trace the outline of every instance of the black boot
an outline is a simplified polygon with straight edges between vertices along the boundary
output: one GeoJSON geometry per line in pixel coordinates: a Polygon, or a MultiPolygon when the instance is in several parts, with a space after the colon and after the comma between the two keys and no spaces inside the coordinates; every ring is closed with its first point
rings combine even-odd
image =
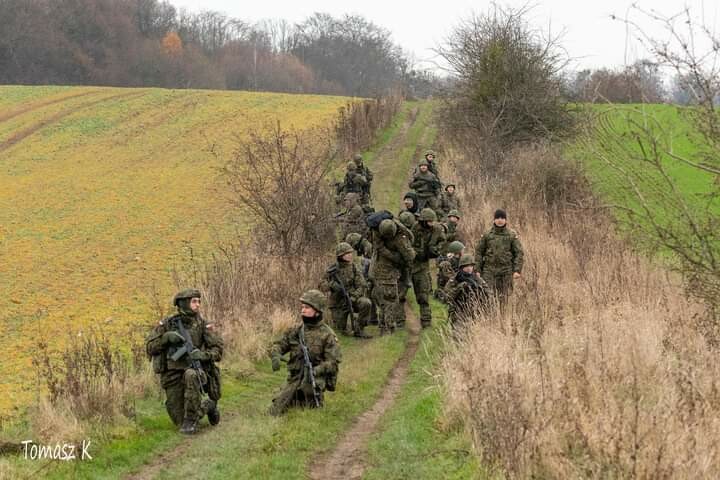
{"type": "Polygon", "coordinates": [[[217,425],[220,421],[220,413],[216,401],[210,400],[207,413],[208,418],[210,425],[217,425]]]}

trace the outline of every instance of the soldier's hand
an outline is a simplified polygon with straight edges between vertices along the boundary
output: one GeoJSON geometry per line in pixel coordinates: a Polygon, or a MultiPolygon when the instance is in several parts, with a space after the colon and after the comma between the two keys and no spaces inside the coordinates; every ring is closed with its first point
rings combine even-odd
{"type": "Polygon", "coordinates": [[[189,356],[191,360],[204,361],[208,360],[209,358],[208,354],[205,352],[201,350],[196,348],[191,352],[189,356]]]}
{"type": "Polygon", "coordinates": [[[516,280],[520,278],[521,276],[522,275],[518,272],[514,272],[513,275],[513,279],[516,280]]]}
{"type": "Polygon", "coordinates": [[[175,331],[168,331],[163,334],[161,338],[162,338],[162,343],[166,345],[171,345],[184,343],[184,339],[182,335],[175,331]]]}
{"type": "Polygon", "coordinates": [[[272,370],[274,371],[278,371],[280,368],[280,357],[276,356],[273,356],[272,359],[272,370]]]}

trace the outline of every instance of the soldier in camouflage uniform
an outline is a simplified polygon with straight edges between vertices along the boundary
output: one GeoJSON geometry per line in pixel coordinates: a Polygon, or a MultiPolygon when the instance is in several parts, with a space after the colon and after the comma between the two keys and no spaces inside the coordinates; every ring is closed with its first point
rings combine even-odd
{"type": "Polygon", "coordinates": [[[345,211],[339,214],[337,218],[340,228],[340,238],[343,239],[352,233],[358,233],[362,235],[366,233],[367,227],[365,221],[366,214],[358,202],[359,197],[357,193],[349,193],[345,195],[344,202],[345,211]]]}
{"type": "Polygon", "coordinates": [[[340,242],[336,248],[336,262],[327,271],[320,287],[322,291],[330,292],[329,304],[332,316],[333,326],[338,329],[341,333],[345,333],[347,325],[347,319],[351,318],[351,329],[354,336],[360,338],[373,338],[364,332],[364,328],[368,324],[371,312],[372,304],[366,295],[367,291],[367,284],[363,274],[362,265],[354,259],[355,251],[351,245],[345,242],[340,242]]]}
{"type": "Polygon", "coordinates": [[[459,269],[448,282],[445,288],[444,293],[448,306],[448,319],[452,329],[456,331],[464,316],[471,315],[476,308],[482,308],[487,305],[488,296],[490,291],[489,287],[479,274],[474,271],[475,259],[470,255],[463,255],[458,263],[459,269]]]}
{"type": "Polygon", "coordinates": [[[522,246],[517,232],[507,227],[507,216],[504,210],[499,209],[495,211],[492,229],[483,235],[475,248],[476,270],[488,284],[501,303],[505,303],[513,287],[513,281],[520,278],[523,265],[524,255],[522,246]]]}
{"type": "Polygon", "coordinates": [[[291,407],[296,406],[315,408],[324,405],[324,390],[335,391],[336,382],[341,358],[339,343],[333,330],[323,321],[322,312],[325,307],[325,298],[322,292],[315,290],[309,290],[300,297],[302,324],[292,328],[273,343],[271,350],[272,367],[273,371],[279,370],[282,356],[289,352],[289,357],[287,361],[288,375],[286,382],[274,399],[269,411],[270,415],[281,415],[291,407]],[[316,389],[313,389],[310,373],[305,364],[301,343],[306,344],[315,379],[316,389]]]}
{"type": "Polygon", "coordinates": [[[220,373],[215,363],[221,360],[223,353],[223,342],[219,335],[215,335],[199,313],[201,294],[197,289],[180,291],[174,298],[174,304],[177,308],[177,314],[163,320],[153,330],[146,340],[146,353],[153,358],[153,370],[161,375],[161,385],[166,394],[166,409],[174,425],[181,425],[180,432],[187,434],[195,433],[199,420],[207,413],[210,424],[215,425],[221,420],[217,404],[220,397],[220,373]],[[181,333],[180,322],[192,341],[194,349],[173,360],[173,355],[185,346],[185,339],[181,333]],[[192,361],[199,361],[202,368],[200,372],[192,367],[192,361]],[[210,398],[203,399],[203,392],[207,392],[210,398]]]}
{"type": "Polygon", "coordinates": [[[403,198],[403,206],[400,212],[400,214],[407,211],[415,215],[418,213],[418,198],[416,193],[411,191],[412,192],[407,192],[403,198]]]}
{"type": "Polygon", "coordinates": [[[439,200],[441,184],[437,176],[428,170],[428,164],[427,160],[421,160],[418,166],[418,170],[409,183],[409,187],[416,192],[418,199],[418,208],[421,210],[426,207],[439,212],[439,200]]]}
{"type": "MultiPolygon", "coordinates": [[[[446,245],[454,241],[459,241],[465,243],[461,234],[458,230],[458,228],[461,216],[460,212],[457,210],[452,210],[448,213],[446,222],[444,223],[445,227],[445,231],[446,245]]],[[[443,249],[443,254],[447,253],[447,251],[443,249]]]]}
{"type": "MultiPolygon", "coordinates": [[[[426,151],[421,162],[424,160],[428,163],[428,167],[429,171],[435,175],[439,179],[440,177],[437,162],[435,161],[436,157],[434,150],[426,150],[426,151]]],[[[414,174],[417,174],[419,167],[415,166],[414,174]]]]}
{"type": "Polygon", "coordinates": [[[453,210],[459,211],[461,209],[460,205],[460,201],[456,192],[456,188],[455,184],[451,183],[446,185],[440,201],[440,209],[444,217],[450,214],[448,213],[453,210]]]}
{"type": "MultiPolygon", "coordinates": [[[[369,240],[357,233],[351,233],[344,240],[351,245],[355,250],[357,258],[361,263],[363,275],[367,283],[367,289],[366,291],[369,295],[373,290],[373,284],[369,277],[369,271],[372,255],[372,244],[369,240]]],[[[377,307],[370,294],[370,298],[372,306],[369,324],[378,324],[377,307]]]]}
{"type": "Polygon", "coordinates": [[[364,165],[363,162],[362,155],[358,154],[354,154],[353,160],[356,166],[356,172],[362,176],[366,179],[366,183],[363,187],[361,203],[363,205],[369,205],[371,200],[371,190],[373,178],[373,175],[369,168],[364,165]]]}
{"type": "Polygon", "coordinates": [[[460,259],[464,252],[464,244],[458,241],[453,241],[448,245],[446,254],[438,258],[437,288],[434,293],[436,298],[445,302],[444,289],[449,279],[453,278],[459,269],[458,264],[460,259]]]}
{"type": "Polygon", "coordinates": [[[412,235],[404,226],[394,219],[384,219],[380,224],[377,231],[372,231],[373,251],[373,258],[370,270],[370,277],[373,283],[373,297],[380,310],[379,318],[381,334],[394,332],[397,322],[404,322],[404,312],[399,302],[398,285],[402,270],[412,264],[415,254],[412,245],[412,235]]]}
{"type": "Polygon", "coordinates": [[[411,278],[415,296],[420,308],[420,317],[422,328],[431,327],[432,315],[429,300],[432,289],[432,284],[429,260],[440,256],[444,238],[443,229],[437,222],[437,216],[431,208],[424,208],[420,213],[419,221],[414,226],[411,231],[413,235],[413,241],[412,245],[415,252],[415,256],[411,271],[411,278]]]}
{"type": "MultiPolygon", "coordinates": [[[[405,318],[404,313],[404,305],[406,301],[407,292],[411,285],[411,266],[401,268],[401,274],[400,279],[398,282],[398,289],[399,299],[401,306],[401,310],[403,313],[402,319],[397,322],[397,327],[403,327],[405,318]]],[[[400,222],[411,231],[413,226],[417,223],[416,216],[409,211],[402,211],[399,216],[400,222]]]]}

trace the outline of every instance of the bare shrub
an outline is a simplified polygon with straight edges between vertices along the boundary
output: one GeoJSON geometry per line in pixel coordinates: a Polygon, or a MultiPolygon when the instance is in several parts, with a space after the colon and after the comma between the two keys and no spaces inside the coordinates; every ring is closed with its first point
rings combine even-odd
{"type": "Polygon", "coordinates": [[[254,236],[262,238],[266,251],[292,258],[303,255],[311,251],[326,250],[334,236],[333,223],[328,221],[333,215],[334,203],[330,186],[330,178],[337,152],[330,132],[326,129],[316,129],[299,132],[284,130],[278,122],[274,127],[250,132],[248,140],[243,142],[222,170],[225,179],[232,190],[231,202],[248,215],[251,224],[255,225],[254,236]]]}
{"type": "MultiPolygon", "coordinates": [[[[612,224],[604,210],[580,207],[586,200],[585,186],[574,188],[574,181],[561,188],[560,202],[537,201],[548,180],[558,174],[532,170],[550,164],[552,172],[562,165],[560,157],[545,161],[541,157],[554,155],[552,149],[514,149],[518,186],[509,181],[498,188],[485,185],[474,189],[474,178],[469,176],[465,190],[475,208],[462,218],[476,241],[497,205],[507,206],[511,227],[519,230],[525,250],[526,268],[507,309],[476,316],[460,341],[450,344],[441,369],[448,416],[464,424],[480,457],[511,478],[714,478],[720,470],[720,389],[720,371],[713,352],[695,326],[704,309],[684,296],[680,279],[642,258],[612,233],[612,224]]],[[[456,163],[461,163],[466,152],[448,147],[456,163]]]]}
{"type": "Polygon", "coordinates": [[[39,377],[43,382],[48,394],[46,403],[41,402],[40,419],[49,419],[50,431],[54,424],[53,417],[61,417],[68,413],[72,419],[79,421],[99,421],[103,423],[110,423],[119,418],[131,418],[135,416],[134,399],[147,391],[150,381],[149,368],[142,352],[142,341],[139,336],[130,334],[131,351],[129,355],[119,350],[102,330],[91,330],[68,339],[68,346],[59,355],[59,362],[44,340],[40,340],[34,362],[39,377]],[[50,411],[56,407],[56,412],[50,411]]]}
{"type": "Polygon", "coordinates": [[[367,149],[374,142],[378,131],[390,125],[390,124],[402,105],[402,97],[397,93],[383,97],[350,103],[340,109],[336,125],[336,134],[339,146],[343,157],[348,157],[354,153],[367,149]]]}

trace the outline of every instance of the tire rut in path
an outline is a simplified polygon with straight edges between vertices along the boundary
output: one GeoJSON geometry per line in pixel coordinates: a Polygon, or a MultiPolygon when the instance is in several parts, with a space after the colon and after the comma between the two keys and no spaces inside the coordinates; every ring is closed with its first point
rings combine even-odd
{"type": "Polygon", "coordinates": [[[389,374],[386,384],[380,397],[371,408],[358,417],[351,428],[345,433],[333,451],[318,457],[310,463],[309,476],[313,480],[328,479],[337,479],[354,480],[362,478],[364,472],[367,466],[366,459],[369,442],[372,436],[378,429],[380,420],[385,412],[391,408],[399,394],[406,380],[410,364],[416,353],[419,345],[419,333],[420,327],[418,317],[406,306],[408,337],[406,349],[389,374]]]}

